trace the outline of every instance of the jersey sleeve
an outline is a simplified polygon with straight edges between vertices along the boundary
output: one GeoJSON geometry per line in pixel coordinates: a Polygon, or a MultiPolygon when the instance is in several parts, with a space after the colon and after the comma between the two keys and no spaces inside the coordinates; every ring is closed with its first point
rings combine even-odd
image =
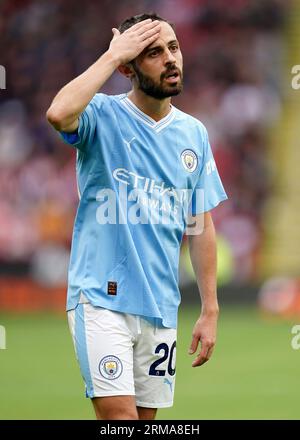
{"type": "Polygon", "coordinates": [[[73,132],[59,132],[62,139],[66,143],[84,152],[86,152],[89,147],[92,143],[93,137],[94,137],[97,125],[100,123],[102,106],[105,100],[105,94],[96,94],[79,117],[79,124],[77,130],[73,132]]]}
{"type": "Polygon", "coordinates": [[[204,148],[202,166],[195,189],[192,196],[191,207],[191,212],[193,216],[202,213],[209,211],[218,205],[222,201],[226,200],[228,198],[220,178],[213,155],[209,141],[207,131],[208,130],[204,129],[204,148]]]}

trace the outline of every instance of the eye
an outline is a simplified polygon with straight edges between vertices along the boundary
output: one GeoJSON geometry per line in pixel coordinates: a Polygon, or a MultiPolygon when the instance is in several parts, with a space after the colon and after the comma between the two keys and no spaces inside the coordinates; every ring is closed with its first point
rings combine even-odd
{"type": "Polygon", "coordinates": [[[177,45],[173,44],[175,45],[170,46],[170,49],[173,53],[174,52],[178,50],[178,45],[177,45]]]}
{"type": "Polygon", "coordinates": [[[155,50],[149,53],[150,58],[151,57],[156,57],[154,56],[158,55],[159,51],[157,50],[155,50]]]}

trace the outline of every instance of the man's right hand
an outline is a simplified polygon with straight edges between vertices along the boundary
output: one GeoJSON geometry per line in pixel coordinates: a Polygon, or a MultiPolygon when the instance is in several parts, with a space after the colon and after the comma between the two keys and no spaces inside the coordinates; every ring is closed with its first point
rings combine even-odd
{"type": "Polygon", "coordinates": [[[159,21],[154,21],[148,19],[134,25],[121,34],[117,29],[113,29],[114,35],[109,48],[96,62],[85,71],[62,88],[54,98],[50,107],[47,112],[47,119],[57,130],[61,131],[72,132],[78,127],[79,117],[93,97],[99,90],[119,65],[128,63],[138,56],[147,46],[151,44],[158,38],[161,26],[159,21]]]}
{"type": "Polygon", "coordinates": [[[119,65],[128,63],[138,56],[143,50],[157,39],[159,35],[161,26],[159,20],[152,21],[151,18],[140,22],[132,26],[121,34],[116,28],[112,29],[114,35],[108,50],[117,63],[119,65]]]}

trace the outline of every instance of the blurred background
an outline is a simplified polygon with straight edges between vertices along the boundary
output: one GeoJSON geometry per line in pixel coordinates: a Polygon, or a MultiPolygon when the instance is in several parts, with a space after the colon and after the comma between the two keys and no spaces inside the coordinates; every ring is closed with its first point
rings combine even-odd
{"type": "MultiPolygon", "coordinates": [[[[228,418],[299,418],[299,379],[300,351],[291,349],[292,327],[300,321],[300,250],[300,205],[298,173],[299,156],[298,91],[292,85],[291,68],[299,63],[300,44],[299,39],[300,5],[296,0],[218,0],[182,0],[138,1],[86,0],[84,4],[69,0],[1,0],[0,5],[0,64],[6,69],[6,88],[0,90],[0,324],[6,327],[7,350],[0,350],[0,419],[75,418],[93,418],[91,406],[83,397],[83,386],[75,360],[64,314],[67,272],[73,222],[78,202],[75,175],[75,152],[63,143],[45,119],[45,113],[58,90],[94,62],[108,47],[112,34],[111,29],[129,16],[153,10],[174,23],[184,57],[184,92],[173,100],[174,105],[200,119],[207,127],[216,162],[229,199],[213,211],[218,237],[218,278],[221,313],[218,344],[213,359],[200,369],[192,370],[186,353],[200,302],[185,240],[182,247],[180,274],[182,297],[179,325],[177,387],[174,407],[160,412],[159,418],[179,419],[228,418]]],[[[129,91],[130,84],[116,72],[102,90],[110,95],[129,91]]]]}

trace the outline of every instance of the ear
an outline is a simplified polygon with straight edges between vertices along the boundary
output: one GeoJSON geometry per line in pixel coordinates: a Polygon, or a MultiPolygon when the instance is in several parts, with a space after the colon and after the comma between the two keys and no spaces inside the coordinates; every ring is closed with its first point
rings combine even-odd
{"type": "Polygon", "coordinates": [[[123,75],[129,79],[132,79],[135,75],[135,73],[131,65],[129,64],[124,64],[126,65],[122,65],[118,66],[118,71],[123,75]]]}

